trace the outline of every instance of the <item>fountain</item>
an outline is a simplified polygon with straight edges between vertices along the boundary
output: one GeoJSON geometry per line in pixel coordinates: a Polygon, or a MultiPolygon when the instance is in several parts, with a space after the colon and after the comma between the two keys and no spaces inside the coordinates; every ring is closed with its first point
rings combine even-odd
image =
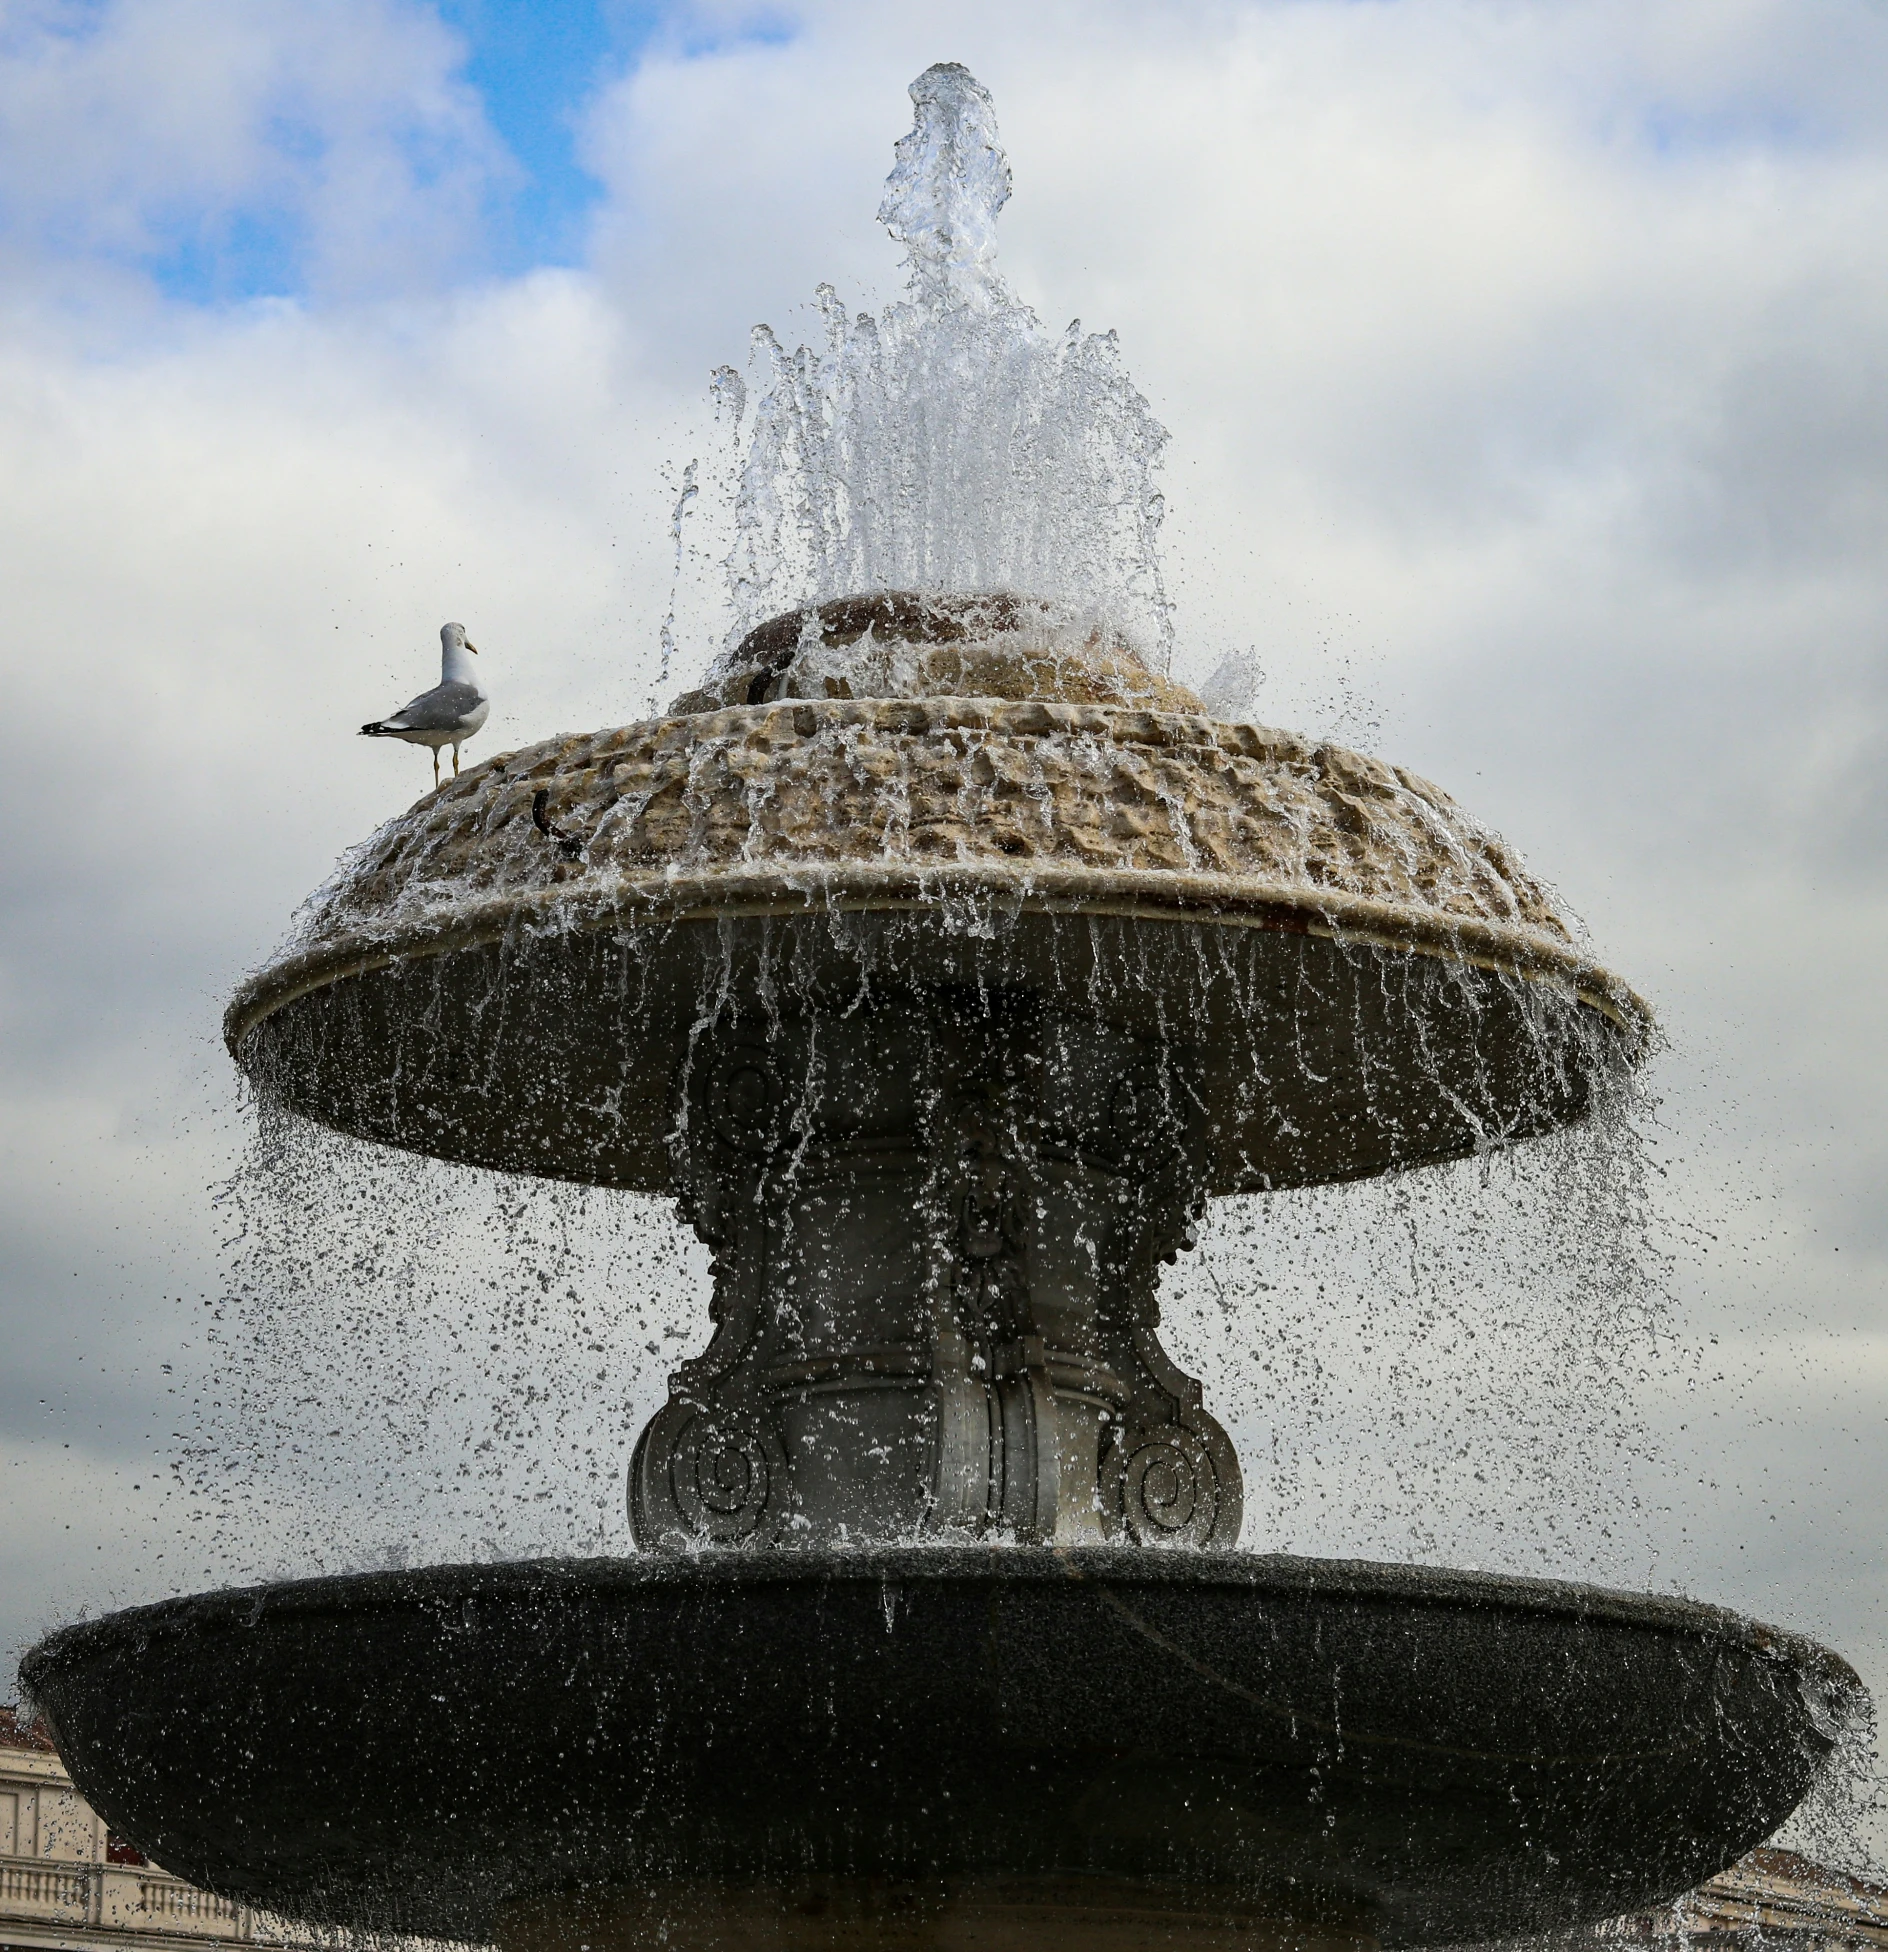
{"type": "Polygon", "coordinates": [[[86,1798],[163,1864],[219,1892],[309,1919],[567,1952],[647,1945],[1413,1945],[1541,1931],[1660,1902],[1726,1867],[1794,1809],[1865,1702],[1853,1673],[1823,1648],[1709,1606],[1518,1578],[1232,1551],[1249,1519],[1234,1446],[1160,1340],[1159,1279],[1211,1198],[1401,1171],[1519,1143],[1602,1111],[1647,1044],[1644,1004],[1576,944],[1544,889],[1437,787],[1372,757],[1208,715],[1161,667],[1166,608],[1152,556],[1154,425],[1104,339],[1044,335],[993,274],[992,223],[1008,186],[985,95],[960,68],[926,74],[883,213],[912,253],[912,295],[875,322],[829,309],[826,353],[782,355],[754,419],[735,546],[737,628],[702,686],[651,721],[499,757],[429,795],[352,855],[228,1012],[228,1044],[266,1102],[385,1146],[674,1199],[713,1253],[712,1335],[635,1444],[627,1477],[634,1557],[386,1571],[210,1593],[64,1628],[22,1670],[86,1798]]]}

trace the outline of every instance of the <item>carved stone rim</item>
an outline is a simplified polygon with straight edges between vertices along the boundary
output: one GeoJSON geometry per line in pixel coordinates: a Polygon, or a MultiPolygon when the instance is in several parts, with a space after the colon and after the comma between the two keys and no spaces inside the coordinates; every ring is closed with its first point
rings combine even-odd
{"type": "Polygon", "coordinates": [[[1868,1692],[1847,1659],[1809,1637],[1710,1602],[1571,1581],[1425,1565],[1172,1546],[1019,1546],[952,1542],[779,1551],[731,1548],[678,1557],[655,1554],[463,1564],[311,1576],[162,1599],[69,1624],[46,1635],[22,1660],[22,1681],[33,1690],[134,1638],[254,1625],[266,1618],[313,1617],[430,1606],[455,1609],[468,1599],[501,1603],[594,1592],[839,1583],[1002,1581],[1005,1585],[1075,1582],[1108,1591],[1141,1584],[1237,1588],[1281,1598],[1408,1604],[1481,1613],[1528,1613],[1720,1641],[1814,1675],[1846,1695],[1866,1700],[1868,1692]]]}
{"type": "Polygon", "coordinates": [[[1655,1020],[1649,1006],[1622,980],[1576,949],[1528,928],[1334,891],[1321,891],[1229,874],[1037,864],[970,863],[941,865],[883,862],[719,870],[689,875],[601,873],[584,880],[489,895],[379,930],[355,930],[269,964],[242,983],[224,1014],[224,1037],[232,1056],[267,1017],[309,993],[350,977],[498,943],[521,929],[598,934],[627,924],[659,927],[712,920],[851,913],[936,912],[957,898],[989,902],[1010,914],[1067,915],[1271,930],[1313,936],[1344,946],[1423,955],[1515,976],[1567,991],[1622,1030],[1634,1060],[1647,1053],[1655,1020]]]}

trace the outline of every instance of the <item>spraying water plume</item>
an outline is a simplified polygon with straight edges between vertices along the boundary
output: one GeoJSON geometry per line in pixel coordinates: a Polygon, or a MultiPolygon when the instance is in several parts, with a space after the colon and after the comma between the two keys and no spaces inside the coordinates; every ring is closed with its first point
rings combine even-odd
{"type": "Polygon", "coordinates": [[[987,310],[1009,294],[995,266],[997,218],[1012,193],[1012,177],[999,140],[991,96],[960,63],[938,63],[915,80],[908,91],[917,111],[913,129],[894,146],[896,160],[877,214],[894,239],[906,246],[914,295],[922,301],[947,301],[987,310]]]}
{"type": "Polygon", "coordinates": [[[818,289],[824,343],[787,350],[766,325],[753,334],[760,375],[750,419],[743,413],[750,391],[726,368],[717,378],[717,400],[732,405],[746,443],[736,486],[728,585],[734,618],[722,662],[757,623],[798,607],[876,589],[929,593],[1028,592],[1087,624],[1110,625],[1158,667],[1166,663],[1172,624],[1156,546],[1165,503],[1154,481],[1169,437],[1128,375],[1114,333],[1048,332],[996,269],[996,220],[1011,190],[989,93],[959,64],[930,67],[911,86],[915,126],[900,141],[878,216],[906,251],[906,295],[877,314],[850,314],[830,285],[818,289]]]}

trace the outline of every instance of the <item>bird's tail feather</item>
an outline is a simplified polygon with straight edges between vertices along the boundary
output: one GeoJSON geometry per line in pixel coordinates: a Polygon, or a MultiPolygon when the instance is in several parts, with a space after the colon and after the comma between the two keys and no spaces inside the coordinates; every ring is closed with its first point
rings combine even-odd
{"type": "Polygon", "coordinates": [[[380,722],[369,722],[361,727],[361,736],[385,736],[384,724],[380,722]]]}

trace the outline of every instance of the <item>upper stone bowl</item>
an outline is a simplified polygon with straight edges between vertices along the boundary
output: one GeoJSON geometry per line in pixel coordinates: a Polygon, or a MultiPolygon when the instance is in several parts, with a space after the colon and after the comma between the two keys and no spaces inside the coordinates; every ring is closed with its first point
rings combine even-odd
{"type": "Polygon", "coordinates": [[[1645,1045],[1650,1017],[1635,995],[1578,947],[1545,889],[1443,792],[1402,768],[1285,732],[1216,722],[1102,627],[1020,598],[935,599],[886,592],[814,607],[760,627],[666,717],[503,755],[430,794],[355,851],[311,902],[290,942],[242,986],[225,1019],[229,1046],[268,1097],[357,1135],[492,1167],[668,1191],[677,1087],[705,1022],[817,1000],[845,1010],[944,985],[1019,990],[1158,1046],[1193,1104],[1204,1192],[1254,1190],[1358,1176],[1491,1148],[1580,1118],[1645,1045]]]}

